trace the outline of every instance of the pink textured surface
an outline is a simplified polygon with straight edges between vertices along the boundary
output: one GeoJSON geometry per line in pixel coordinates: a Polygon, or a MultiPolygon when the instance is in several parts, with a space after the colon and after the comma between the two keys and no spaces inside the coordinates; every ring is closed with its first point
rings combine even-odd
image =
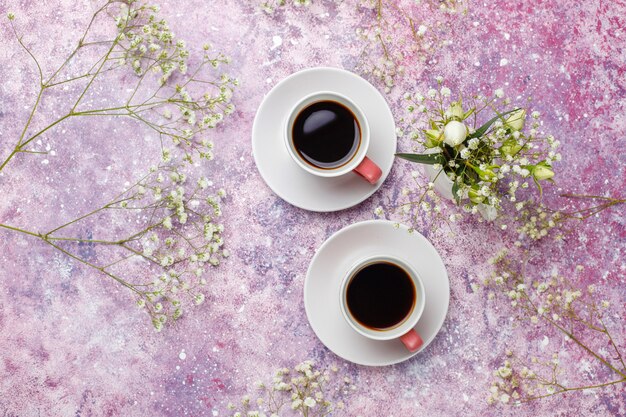
{"type": "MultiPolygon", "coordinates": [[[[193,46],[208,41],[233,58],[230,72],[242,81],[234,100],[238,110],[214,135],[217,159],[210,176],[231,193],[224,207],[227,245],[234,255],[212,276],[210,301],[164,333],[156,334],[126,292],[27,237],[0,230],[0,416],[183,416],[224,415],[224,404],[237,399],[253,381],[267,378],[275,369],[312,358],[323,364],[339,363],[358,388],[346,402],[348,415],[442,416],[465,415],[601,416],[626,415],[624,386],[561,396],[516,408],[489,407],[485,400],[493,368],[498,366],[507,347],[519,352],[540,352],[539,345],[546,335],[550,341],[545,351],[561,350],[566,369],[579,374],[587,357],[580,349],[551,332],[532,327],[511,328],[508,306],[494,307],[470,290],[470,283],[479,276],[488,257],[512,240],[469,220],[454,225],[455,236],[432,241],[444,258],[451,280],[451,308],[441,333],[425,352],[401,365],[375,369],[342,363],[317,340],[306,319],[302,299],[303,276],[316,248],[333,232],[356,221],[370,219],[375,207],[394,208],[413,168],[397,161],[385,185],[373,197],[355,208],[334,214],[315,214],[296,209],[274,196],[257,173],[251,153],[250,134],[254,114],[265,93],[279,80],[299,69],[321,65],[356,70],[363,45],[354,32],[366,17],[351,3],[316,2],[311,8],[294,8],[268,16],[256,10],[256,1],[190,1],[161,1],[162,13],[177,35],[193,46]]],[[[471,4],[468,17],[445,18],[443,33],[453,44],[436,52],[428,63],[406,62],[408,71],[388,97],[395,114],[402,114],[402,92],[431,85],[434,75],[442,75],[461,91],[490,91],[502,85],[510,96],[533,96],[549,130],[562,141],[563,162],[557,166],[558,186],[567,192],[623,194],[625,184],[626,78],[626,7],[621,2],[552,0],[537,2],[499,1],[471,4]]],[[[37,157],[17,158],[0,176],[0,222],[42,229],[93,207],[106,189],[116,191],[142,171],[140,160],[155,154],[125,123],[104,142],[92,133],[112,125],[97,125],[68,124],[46,136],[58,154],[44,166],[37,157]]],[[[569,274],[578,263],[586,267],[580,285],[596,283],[602,296],[613,303],[607,323],[624,349],[626,283],[624,210],[619,208],[577,226],[563,243],[542,242],[534,251],[542,257],[535,266],[569,274]]],[[[15,10],[25,39],[49,70],[65,56],[95,7],[88,1],[35,2],[7,0],[0,3],[0,14],[15,10]]],[[[35,72],[4,22],[0,26],[0,154],[4,156],[23,123],[34,97],[35,72]]],[[[53,95],[43,105],[52,110],[60,101],[53,95]]],[[[600,379],[608,375],[599,367],[591,374],[600,379]]]]}

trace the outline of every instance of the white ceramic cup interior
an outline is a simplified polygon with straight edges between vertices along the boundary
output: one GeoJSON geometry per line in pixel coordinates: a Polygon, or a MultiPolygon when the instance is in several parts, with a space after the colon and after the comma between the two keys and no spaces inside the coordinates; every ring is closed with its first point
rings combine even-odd
{"type": "Polygon", "coordinates": [[[289,112],[286,119],[284,129],[284,137],[287,150],[297,165],[309,173],[322,177],[334,177],[343,175],[352,171],[362,162],[366,155],[370,140],[370,129],[365,115],[361,109],[352,101],[345,96],[338,93],[327,91],[321,91],[308,95],[296,103],[289,112]],[[353,113],[359,125],[360,131],[360,142],[358,147],[351,159],[346,163],[336,168],[319,168],[305,161],[299,154],[295,148],[292,137],[293,127],[295,121],[300,112],[310,105],[322,101],[334,101],[339,103],[346,107],[353,113]]]}
{"type": "Polygon", "coordinates": [[[368,257],[357,262],[348,272],[343,279],[340,288],[340,303],[343,316],[348,323],[355,331],[368,338],[378,340],[387,340],[399,338],[414,328],[423,313],[425,305],[425,295],[423,282],[415,270],[406,262],[396,257],[388,255],[377,255],[368,257]],[[381,330],[368,328],[359,323],[351,314],[347,305],[347,291],[348,285],[356,273],[366,266],[378,262],[386,262],[394,264],[400,267],[406,271],[413,282],[416,293],[416,299],[411,312],[402,322],[390,328],[381,330]]]}

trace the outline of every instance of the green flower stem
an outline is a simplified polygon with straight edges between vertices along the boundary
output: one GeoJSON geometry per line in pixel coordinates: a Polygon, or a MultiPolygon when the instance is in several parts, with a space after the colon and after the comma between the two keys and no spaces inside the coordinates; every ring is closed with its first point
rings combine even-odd
{"type": "MultiPolygon", "coordinates": [[[[46,84],[46,88],[50,88],[75,81],[95,75],[90,71],[85,74],[84,74],[69,78],[65,80],[59,81],[55,83],[48,83],[46,84]]],[[[113,66],[108,68],[101,71],[101,74],[116,70],[124,65],[120,64],[119,65],[113,66]]]]}
{"type": "Polygon", "coordinates": [[[108,271],[107,271],[105,267],[101,267],[94,264],[79,257],[46,239],[41,237],[44,241],[53,247],[71,258],[99,271],[104,274],[108,276],[137,294],[142,294],[139,290],[118,276],[108,271]]]}
{"type": "Polygon", "coordinates": [[[603,318],[599,318],[599,320],[602,325],[603,329],[603,334],[604,332],[607,336],[610,342],[616,353],[619,360],[622,365],[622,369],[626,372],[626,365],[623,359],[622,355],[614,341],[602,319],[603,318]]]}
{"type": "Polygon", "coordinates": [[[545,319],[549,322],[559,330],[573,340],[577,344],[586,351],[597,359],[616,373],[621,376],[623,381],[626,381],[626,371],[621,371],[611,364],[605,359],[596,353],[575,337],[573,333],[567,330],[552,320],[548,318],[545,319]]]}
{"type": "Polygon", "coordinates": [[[594,215],[614,206],[626,203],[626,199],[593,195],[569,194],[561,194],[561,197],[576,199],[597,200],[603,201],[603,203],[579,210],[567,212],[556,210],[549,210],[558,213],[565,219],[569,219],[584,220],[594,215]]]}
{"type": "Polygon", "coordinates": [[[2,170],[14,156],[18,153],[19,153],[19,149],[16,147],[3,162],[4,163],[0,164],[0,173],[2,170]]]}
{"type": "MultiPolygon", "coordinates": [[[[74,112],[89,89],[97,77],[100,73],[107,61],[110,55],[113,51],[118,43],[118,38],[112,41],[110,48],[104,56],[104,58],[95,73],[91,78],[84,89],[82,93],[81,93],[72,107],[69,114],[74,113],[74,112]]],[[[130,13],[130,8],[127,12],[130,13]]]]}
{"type": "MultiPolygon", "coordinates": [[[[530,402],[536,400],[560,394],[571,391],[577,391],[591,389],[600,388],[604,387],[618,384],[622,383],[626,383],[626,378],[616,380],[604,383],[593,385],[577,387],[571,388],[561,387],[561,389],[552,393],[550,393],[538,396],[527,397],[519,401],[522,403],[530,402]]],[[[548,385],[554,385],[553,383],[548,385]]]]}
{"type": "Polygon", "coordinates": [[[55,84],[51,84],[52,81],[72,59],[81,48],[93,44],[100,42],[91,42],[87,44],[84,41],[88,34],[95,20],[101,12],[107,8],[113,1],[109,0],[100,8],[93,14],[91,19],[78,43],[77,47],[73,50],[67,58],[52,75],[45,84],[46,86],[50,86],[55,84]]]}
{"type": "Polygon", "coordinates": [[[37,233],[31,232],[17,227],[4,224],[0,223],[0,227],[17,232],[36,237],[41,237],[41,235],[37,233]]]}
{"type": "Polygon", "coordinates": [[[72,114],[68,113],[57,120],[43,129],[32,136],[27,140],[23,143],[19,144],[17,148],[20,149],[27,145],[35,139],[50,129],[72,116],[72,114]]]}
{"type": "Polygon", "coordinates": [[[64,249],[56,244],[47,236],[13,226],[0,223],[0,227],[17,232],[21,233],[41,239],[44,242],[63,253],[71,258],[99,271],[112,278],[124,286],[136,293],[141,293],[136,288],[118,276],[106,270],[106,267],[101,267],[83,259],[64,249]]]}

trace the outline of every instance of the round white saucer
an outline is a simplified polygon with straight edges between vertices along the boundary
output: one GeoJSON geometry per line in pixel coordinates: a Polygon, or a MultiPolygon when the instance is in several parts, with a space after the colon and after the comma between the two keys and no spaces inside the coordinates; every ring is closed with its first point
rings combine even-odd
{"type": "Polygon", "coordinates": [[[433,340],[443,324],[446,316],[449,302],[449,281],[443,261],[431,243],[423,236],[417,232],[409,233],[407,227],[403,225],[396,227],[397,223],[383,220],[373,220],[353,224],[338,231],[323,243],[311,261],[304,284],[304,300],[307,317],[314,331],[323,344],[340,357],[358,364],[372,366],[390,365],[406,360],[425,349],[433,340]],[[352,329],[342,316],[339,293],[342,279],[352,265],[360,259],[382,253],[388,253],[405,260],[416,270],[423,280],[425,295],[425,309],[415,328],[422,337],[424,344],[418,351],[410,353],[399,340],[379,341],[368,339],[352,329]]]}
{"type": "Polygon", "coordinates": [[[336,211],[351,207],[363,201],[373,194],[382,184],[390,172],[396,150],[396,137],[394,120],[386,101],[378,91],[364,79],[352,73],[341,69],[320,67],[303,70],[287,77],[277,84],[265,97],[257,111],[252,130],[253,156],[263,179],[277,195],[294,206],[308,210],[322,212],[336,211]],[[327,178],[318,177],[303,170],[296,164],[286,150],[283,137],[284,118],[299,99],[316,91],[333,91],[347,96],[361,108],[367,117],[371,132],[371,138],[367,156],[375,162],[382,170],[382,177],[374,186],[352,172],[339,177],[327,178]]]}

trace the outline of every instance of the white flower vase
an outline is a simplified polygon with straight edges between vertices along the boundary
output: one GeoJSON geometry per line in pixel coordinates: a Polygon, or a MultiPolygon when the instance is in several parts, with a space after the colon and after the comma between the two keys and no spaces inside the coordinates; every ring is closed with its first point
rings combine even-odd
{"type": "MultiPolygon", "coordinates": [[[[425,174],[427,175],[429,179],[434,185],[434,190],[441,196],[449,200],[454,201],[454,196],[452,190],[453,185],[453,181],[449,178],[445,172],[437,170],[431,165],[423,165],[425,174]]],[[[442,151],[437,148],[430,148],[425,151],[426,154],[432,154],[439,153],[442,151]]]]}
{"type": "Polygon", "coordinates": [[[454,201],[454,196],[452,190],[453,186],[453,182],[448,176],[445,172],[440,172],[440,170],[435,170],[432,165],[424,165],[424,170],[429,179],[434,185],[434,190],[441,196],[449,200],[454,201]]]}

